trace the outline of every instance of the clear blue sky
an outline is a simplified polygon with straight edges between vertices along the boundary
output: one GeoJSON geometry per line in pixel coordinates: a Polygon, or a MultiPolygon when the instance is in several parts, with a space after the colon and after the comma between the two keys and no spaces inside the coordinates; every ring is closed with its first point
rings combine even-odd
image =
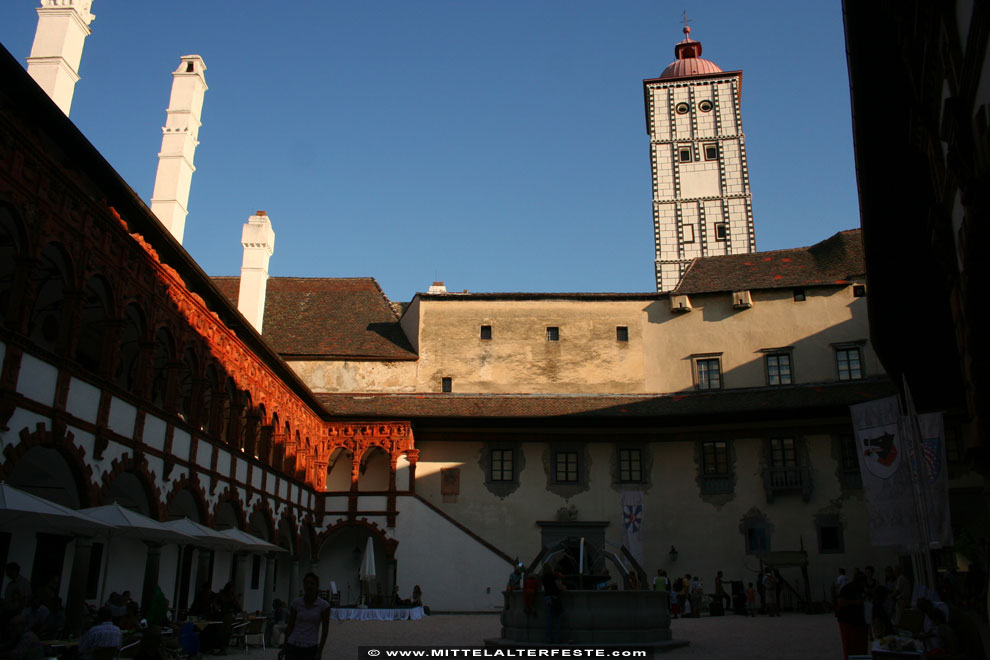
{"type": "MultiPolygon", "coordinates": [[[[208,83],[184,244],[208,274],[239,274],[241,225],[259,208],[269,211],[277,235],[270,273],[277,276],[375,276],[391,300],[406,301],[437,277],[453,291],[654,291],[651,186],[641,80],[657,76],[672,59],[685,8],[704,55],[725,70],[743,70],[742,103],[759,251],[809,245],[859,223],[840,2],[709,1],[673,4],[661,1],[521,0],[264,1],[172,0],[168,2],[95,0],[92,33],[86,44],[70,117],[146,202],[152,190],[171,80],[181,54],[198,53],[205,59],[208,83]]],[[[31,50],[38,0],[5,0],[0,9],[0,42],[22,62],[31,50]]]]}

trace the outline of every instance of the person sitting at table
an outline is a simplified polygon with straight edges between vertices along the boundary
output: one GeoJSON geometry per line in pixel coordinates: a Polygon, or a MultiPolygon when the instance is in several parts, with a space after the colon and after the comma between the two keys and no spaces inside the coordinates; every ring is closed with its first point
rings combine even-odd
{"type": "Polygon", "coordinates": [[[113,616],[109,607],[103,607],[98,611],[97,618],[98,623],[85,632],[80,641],[77,652],[79,660],[90,660],[95,656],[108,655],[112,658],[122,645],[123,638],[121,629],[113,623],[113,616]],[[113,650],[113,654],[108,653],[109,648],[113,650]]]}
{"type": "Polygon", "coordinates": [[[29,629],[23,616],[17,615],[8,621],[8,641],[0,649],[0,658],[15,660],[41,660],[44,656],[43,646],[36,634],[29,629]]]}
{"type": "Polygon", "coordinates": [[[417,607],[422,606],[425,614],[430,616],[430,611],[429,607],[425,606],[422,601],[423,599],[423,593],[421,588],[418,584],[414,586],[410,604],[413,607],[417,607]]]}
{"type": "Polygon", "coordinates": [[[275,598],[272,604],[273,612],[272,617],[269,621],[269,628],[267,632],[267,644],[270,646],[279,646],[282,642],[282,637],[288,623],[289,615],[289,609],[281,599],[275,598]]]}
{"type": "Polygon", "coordinates": [[[216,596],[211,590],[209,581],[204,581],[197,592],[192,604],[189,609],[189,615],[205,618],[211,616],[213,609],[213,604],[216,596]]]}
{"type": "Polygon", "coordinates": [[[319,577],[313,573],[308,573],[303,580],[303,596],[295,598],[291,604],[288,624],[285,633],[286,641],[283,646],[287,660],[316,660],[322,656],[329,632],[330,603],[319,597],[319,577]],[[317,636],[322,625],[322,631],[317,642],[317,636]]]}
{"type": "Polygon", "coordinates": [[[50,615],[50,611],[43,602],[42,593],[33,593],[29,599],[28,604],[24,609],[21,614],[29,630],[37,634],[39,633],[50,615]]]}

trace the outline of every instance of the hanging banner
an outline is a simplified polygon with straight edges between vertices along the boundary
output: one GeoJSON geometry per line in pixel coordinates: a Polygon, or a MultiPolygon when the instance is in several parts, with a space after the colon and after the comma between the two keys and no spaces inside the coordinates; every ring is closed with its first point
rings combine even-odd
{"type": "Polygon", "coordinates": [[[930,547],[952,546],[953,541],[949,505],[945,439],[942,413],[931,413],[917,416],[922,458],[921,467],[922,479],[927,487],[926,500],[926,515],[930,547]]]}
{"type": "Polygon", "coordinates": [[[902,418],[897,398],[890,397],[852,406],[850,408],[861,472],[871,540],[874,546],[897,546],[909,549],[917,548],[923,542],[920,530],[915,486],[912,481],[909,449],[902,428],[902,418]]]}
{"type": "Polygon", "coordinates": [[[624,528],[623,544],[642,567],[644,561],[641,537],[641,532],[643,520],[643,491],[623,491],[621,496],[622,516],[624,528]]]}

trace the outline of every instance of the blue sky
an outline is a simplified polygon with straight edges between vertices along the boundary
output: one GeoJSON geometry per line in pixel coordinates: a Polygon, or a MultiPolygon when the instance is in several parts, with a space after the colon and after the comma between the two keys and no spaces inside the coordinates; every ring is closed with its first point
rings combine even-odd
{"type": "MultiPolygon", "coordinates": [[[[92,32],[86,43],[70,117],[146,202],[151,196],[171,80],[181,54],[198,53],[206,60],[208,85],[183,245],[210,275],[239,273],[241,227],[256,210],[267,209],[277,234],[272,276],[375,277],[391,300],[407,301],[437,278],[453,291],[654,291],[651,186],[641,80],[657,76],[672,59],[685,8],[705,56],[725,70],[743,70],[742,103],[759,251],[804,246],[859,225],[841,9],[835,2],[593,2],[589,0],[395,0],[262,2],[94,0],[92,32]]],[[[23,63],[35,35],[37,0],[6,0],[0,9],[0,42],[23,63]]]]}

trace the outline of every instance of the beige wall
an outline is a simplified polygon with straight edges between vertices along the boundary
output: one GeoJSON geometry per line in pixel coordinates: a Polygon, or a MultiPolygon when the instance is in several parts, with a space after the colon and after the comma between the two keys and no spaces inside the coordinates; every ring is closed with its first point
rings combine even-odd
{"type": "Polygon", "coordinates": [[[451,377],[454,393],[661,393],[691,390],[694,386],[694,355],[713,354],[720,356],[724,388],[766,386],[763,349],[790,348],[794,383],[830,382],[837,379],[834,343],[860,342],[865,376],[879,375],[882,369],[868,341],[866,298],[854,298],[851,286],[806,288],[806,301],[794,302],[792,289],[752,291],[753,307],[734,310],[729,292],[691,296],[693,312],[672,313],[668,298],[629,300],[481,300],[459,297],[414,299],[401,324],[420,353],[417,362],[360,361],[301,361],[289,363],[315,392],[439,392],[443,377],[451,377]],[[559,327],[560,339],[554,343],[545,339],[547,326],[559,327]],[[628,327],[628,342],[616,341],[616,326],[628,327]],[[481,325],[492,326],[492,340],[480,340],[481,325]]]}

